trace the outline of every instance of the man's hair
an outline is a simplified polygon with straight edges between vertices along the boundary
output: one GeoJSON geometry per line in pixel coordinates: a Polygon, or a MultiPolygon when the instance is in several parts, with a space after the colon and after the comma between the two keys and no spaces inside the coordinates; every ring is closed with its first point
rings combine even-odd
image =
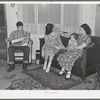
{"type": "Polygon", "coordinates": [[[23,23],[20,21],[19,20],[16,24],[17,28],[19,26],[23,26],[23,23]]]}

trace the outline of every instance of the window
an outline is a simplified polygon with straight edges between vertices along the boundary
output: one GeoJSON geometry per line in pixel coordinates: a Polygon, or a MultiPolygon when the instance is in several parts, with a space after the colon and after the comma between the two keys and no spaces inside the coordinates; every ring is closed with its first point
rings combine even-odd
{"type": "Polygon", "coordinates": [[[39,4],[38,7],[38,23],[40,24],[44,24],[49,22],[57,24],[60,24],[61,22],[61,5],[59,4],[39,4]]]}
{"type": "Polygon", "coordinates": [[[61,29],[63,29],[63,31],[71,31],[78,32],[80,20],[80,15],[79,13],[80,9],[80,5],[76,4],[23,4],[22,4],[20,9],[19,7],[21,6],[18,6],[18,7],[20,14],[19,16],[22,16],[23,21],[24,25],[26,31],[30,31],[31,33],[38,34],[44,34],[45,30],[45,27],[47,23],[51,23],[55,25],[57,27],[61,29]],[[19,10],[23,9],[22,10],[22,11],[19,10]]]}

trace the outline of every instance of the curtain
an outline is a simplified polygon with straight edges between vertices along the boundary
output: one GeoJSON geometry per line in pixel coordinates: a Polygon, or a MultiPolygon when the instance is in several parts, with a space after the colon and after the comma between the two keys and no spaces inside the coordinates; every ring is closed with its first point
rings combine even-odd
{"type": "Polygon", "coordinates": [[[61,5],[59,4],[39,4],[38,7],[38,31],[40,34],[44,34],[45,30],[45,28],[46,24],[51,23],[55,25],[55,26],[60,28],[61,26],[61,5]]]}
{"type": "Polygon", "coordinates": [[[24,29],[29,32],[33,34],[44,34],[45,32],[45,27],[47,24],[48,23],[53,23],[56,27],[64,29],[62,30],[65,31],[69,31],[78,32],[79,27],[80,19],[79,11],[80,9],[78,4],[22,4],[19,6],[18,4],[18,8],[20,13],[20,15],[18,15],[23,17],[24,29]],[[22,12],[20,11],[22,8],[22,12]]]}
{"type": "Polygon", "coordinates": [[[64,7],[64,16],[63,21],[64,22],[63,25],[64,23],[63,27],[64,25],[64,30],[67,31],[69,31],[78,32],[80,20],[79,17],[79,5],[77,4],[65,4],[64,7]]]}
{"type": "Polygon", "coordinates": [[[18,9],[18,20],[22,21],[24,25],[24,30],[31,33],[31,34],[35,34],[36,33],[35,30],[36,32],[35,27],[35,15],[34,10],[35,12],[34,8],[34,4],[19,4],[17,5],[18,9]]]}
{"type": "Polygon", "coordinates": [[[23,4],[23,22],[26,23],[34,23],[34,4],[23,4]]]}
{"type": "Polygon", "coordinates": [[[60,18],[61,20],[61,5],[60,4],[56,5],[58,4],[41,4],[39,5],[38,6],[38,22],[39,24],[43,23],[41,24],[45,23],[52,22],[50,23],[60,24],[61,22],[60,18]]]}

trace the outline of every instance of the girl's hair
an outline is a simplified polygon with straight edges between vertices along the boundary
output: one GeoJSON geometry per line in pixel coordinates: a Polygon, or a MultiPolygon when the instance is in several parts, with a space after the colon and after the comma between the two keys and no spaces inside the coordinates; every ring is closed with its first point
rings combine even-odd
{"type": "Polygon", "coordinates": [[[77,41],[79,35],[78,34],[74,32],[74,33],[71,34],[72,37],[72,34],[77,41]]]}
{"type": "Polygon", "coordinates": [[[49,22],[46,26],[45,34],[48,35],[51,33],[52,33],[54,25],[50,23],[49,22]]]}
{"type": "Polygon", "coordinates": [[[86,33],[87,35],[91,35],[91,29],[88,24],[84,23],[86,24],[83,24],[79,27],[82,27],[86,33]]]}

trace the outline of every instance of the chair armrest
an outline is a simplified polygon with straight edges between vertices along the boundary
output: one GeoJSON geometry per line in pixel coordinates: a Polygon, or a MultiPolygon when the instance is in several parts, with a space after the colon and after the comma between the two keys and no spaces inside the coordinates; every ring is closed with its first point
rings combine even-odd
{"type": "Polygon", "coordinates": [[[28,44],[30,48],[33,44],[33,42],[31,38],[30,37],[28,44]]]}
{"type": "Polygon", "coordinates": [[[5,39],[5,40],[7,43],[7,48],[11,45],[11,41],[9,39],[5,39]]]}
{"type": "Polygon", "coordinates": [[[29,42],[33,44],[33,42],[31,38],[30,37],[29,42]]]}

